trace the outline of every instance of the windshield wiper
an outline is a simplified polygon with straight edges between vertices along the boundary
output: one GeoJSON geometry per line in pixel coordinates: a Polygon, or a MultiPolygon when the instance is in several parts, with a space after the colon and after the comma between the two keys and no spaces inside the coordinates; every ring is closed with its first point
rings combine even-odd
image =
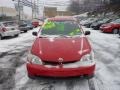
{"type": "Polygon", "coordinates": [[[63,35],[61,34],[58,36],[67,38],[67,35],[63,35]]]}
{"type": "Polygon", "coordinates": [[[41,35],[39,37],[41,38],[45,38],[49,36],[46,34],[41,35]]]}

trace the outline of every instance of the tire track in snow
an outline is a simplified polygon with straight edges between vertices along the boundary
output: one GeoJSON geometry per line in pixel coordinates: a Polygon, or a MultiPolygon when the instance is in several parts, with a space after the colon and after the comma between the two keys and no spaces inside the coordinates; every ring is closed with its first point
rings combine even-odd
{"type": "MultiPolygon", "coordinates": [[[[117,44],[113,47],[110,47],[114,45],[112,44],[111,46],[110,43],[112,41],[107,42],[109,41],[106,39],[102,40],[108,44],[106,44],[104,45],[103,43],[98,40],[99,41],[93,40],[95,39],[90,38],[90,40],[92,43],[93,48],[95,52],[95,57],[97,64],[96,76],[94,80],[95,84],[95,89],[98,90],[119,90],[116,85],[118,85],[113,82],[114,81],[109,81],[111,80],[113,80],[111,79],[109,80],[110,76],[112,78],[116,75],[113,74],[115,73],[119,74],[118,73],[116,73],[120,71],[116,68],[120,67],[118,66],[116,61],[119,59],[120,59],[120,49],[117,48],[120,48],[119,44],[120,45],[119,40],[118,42],[114,42],[117,44]],[[103,74],[103,73],[107,73],[106,74],[106,75],[103,74]],[[107,75],[108,74],[108,76],[105,76],[107,75]]],[[[114,43],[113,41],[112,43],[114,43]]]]}
{"type": "MultiPolygon", "coordinates": [[[[118,56],[119,56],[120,52],[120,49],[116,49],[117,50],[112,49],[109,45],[107,47],[103,45],[101,44],[103,43],[99,43],[91,40],[91,41],[93,44],[93,46],[98,46],[99,48],[99,50],[103,50],[103,51],[113,55],[114,57],[114,58],[118,56]],[[115,52],[116,52],[116,53],[115,54],[115,52]]],[[[96,51],[98,51],[98,48],[92,48],[96,51]]],[[[117,44],[120,45],[120,43],[117,44]]],[[[120,46],[118,47],[119,48],[120,48],[120,46]]]]}
{"type": "Polygon", "coordinates": [[[89,80],[89,82],[87,79],[75,78],[69,78],[63,79],[55,78],[57,79],[51,78],[40,78],[36,80],[37,79],[33,80],[28,79],[30,80],[22,87],[22,89],[25,88],[29,90],[30,89],[35,90],[35,88],[39,90],[95,90],[94,83],[94,81],[93,80],[89,80]]]}
{"type": "MultiPolygon", "coordinates": [[[[0,65],[0,66],[3,67],[3,66],[1,66],[1,64],[5,64],[4,65],[4,68],[12,68],[16,71],[16,68],[20,66],[26,62],[23,60],[23,58],[26,53],[26,49],[24,49],[18,52],[14,51],[8,52],[6,52],[6,56],[3,52],[4,55],[2,57],[4,58],[1,58],[0,65]],[[8,65],[8,63],[9,63],[9,64],[8,65]]],[[[10,81],[6,81],[2,83],[6,83],[6,85],[5,90],[13,90],[11,89],[14,88],[12,86],[16,85],[15,84],[14,82],[15,82],[15,79],[11,80],[11,83],[14,83],[14,85],[10,86],[12,87],[12,88],[10,88],[6,88],[8,87],[12,84],[8,85],[10,84],[8,82],[10,81]]],[[[3,73],[2,72],[2,76],[5,76],[7,74],[3,73]]],[[[14,77],[16,73],[13,73],[14,77]]],[[[7,78],[8,78],[12,76],[7,76],[7,78]]],[[[0,86],[3,87],[4,87],[4,85],[0,86]]],[[[8,69],[8,70],[9,70],[10,69],[8,69]]],[[[19,81],[19,80],[18,79],[18,81],[19,81]]]]}

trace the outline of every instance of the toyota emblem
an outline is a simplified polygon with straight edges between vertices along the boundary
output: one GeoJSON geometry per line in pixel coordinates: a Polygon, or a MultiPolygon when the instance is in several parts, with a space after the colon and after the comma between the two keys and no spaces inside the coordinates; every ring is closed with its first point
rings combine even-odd
{"type": "Polygon", "coordinates": [[[58,60],[61,64],[63,62],[63,58],[59,58],[58,60]]]}

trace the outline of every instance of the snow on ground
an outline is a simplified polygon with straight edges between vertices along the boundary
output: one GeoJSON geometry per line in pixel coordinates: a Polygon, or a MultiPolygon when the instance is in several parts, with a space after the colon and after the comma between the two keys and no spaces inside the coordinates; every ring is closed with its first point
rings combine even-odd
{"type": "Polygon", "coordinates": [[[120,90],[120,38],[118,38],[118,35],[109,34],[100,32],[101,31],[97,31],[90,29],[85,28],[83,29],[90,30],[92,35],[88,36],[89,37],[93,48],[95,53],[95,57],[97,66],[96,70],[96,74],[95,76],[96,82],[98,85],[98,87],[100,87],[104,88],[100,90],[120,90]]]}
{"type": "Polygon", "coordinates": [[[32,34],[33,31],[38,31],[39,29],[40,28],[36,28],[36,29],[28,31],[27,33],[21,33],[19,36],[19,37],[14,38],[8,37],[2,40],[0,40],[0,90],[9,90],[13,87],[19,83],[16,83],[16,81],[20,83],[23,81],[24,83],[27,77],[23,77],[25,76],[24,73],[26,74],[24,70],[25,70],[25,66],[23,69],[24,64],[26,61],[26,55],[29,48],[32,44],[35,38],[32,34]],[[4,80],[1,78],[5,78],[4,80]],[[23,72],[23,73],[20,72],[24,71],[23,72]],[[11,77],[15,76],[14,77],[14,78],[11,77]],[[6,87],[3,86],[7,85],[6,86],[6,87]],[[12,76],[11,74],[12,72],[12,76]],[[8,84],[9,83],[11,84],[8,84]]]}
{"type": "Polygon", "coordinates": [[[8,51],[14,50],[16,47],[17,49],[21,49],[21,47],[20,46],[24,47],[23,46],[29,46],[30,43],[32,43],[29,41],[34,40],[35,37],[32,34],[33,31],[38,31],[38,28],[35,28],[34,30],[30,30],[30,31],[28,31],[27,33],[22,33],[19,35],[19,37],[16,37],[16,38],[7,38],[7,39],[0,40],[0,54],[1,52],[8,52],[8,51]],[[28,42],[28,43],[24,43],[24,42],[28,42]],[[27,40],[27,41],[26,40],[27,40]],[[29,42],[30,42],[30,43],[29,42]],[[24,44],[23,43],[24,43],[24,44]],[[19,47],[18,47],[19,46],[19,47]]]}

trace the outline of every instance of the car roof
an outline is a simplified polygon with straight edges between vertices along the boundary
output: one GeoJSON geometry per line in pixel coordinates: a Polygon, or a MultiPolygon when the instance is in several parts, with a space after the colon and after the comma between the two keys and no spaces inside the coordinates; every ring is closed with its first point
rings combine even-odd
{"type": "Polygon", "coordinates": [[[56,17],[48,18],[48,21],[75,21],[76,19],[74,17],[70,16],[58,16],[56,17]]]}

